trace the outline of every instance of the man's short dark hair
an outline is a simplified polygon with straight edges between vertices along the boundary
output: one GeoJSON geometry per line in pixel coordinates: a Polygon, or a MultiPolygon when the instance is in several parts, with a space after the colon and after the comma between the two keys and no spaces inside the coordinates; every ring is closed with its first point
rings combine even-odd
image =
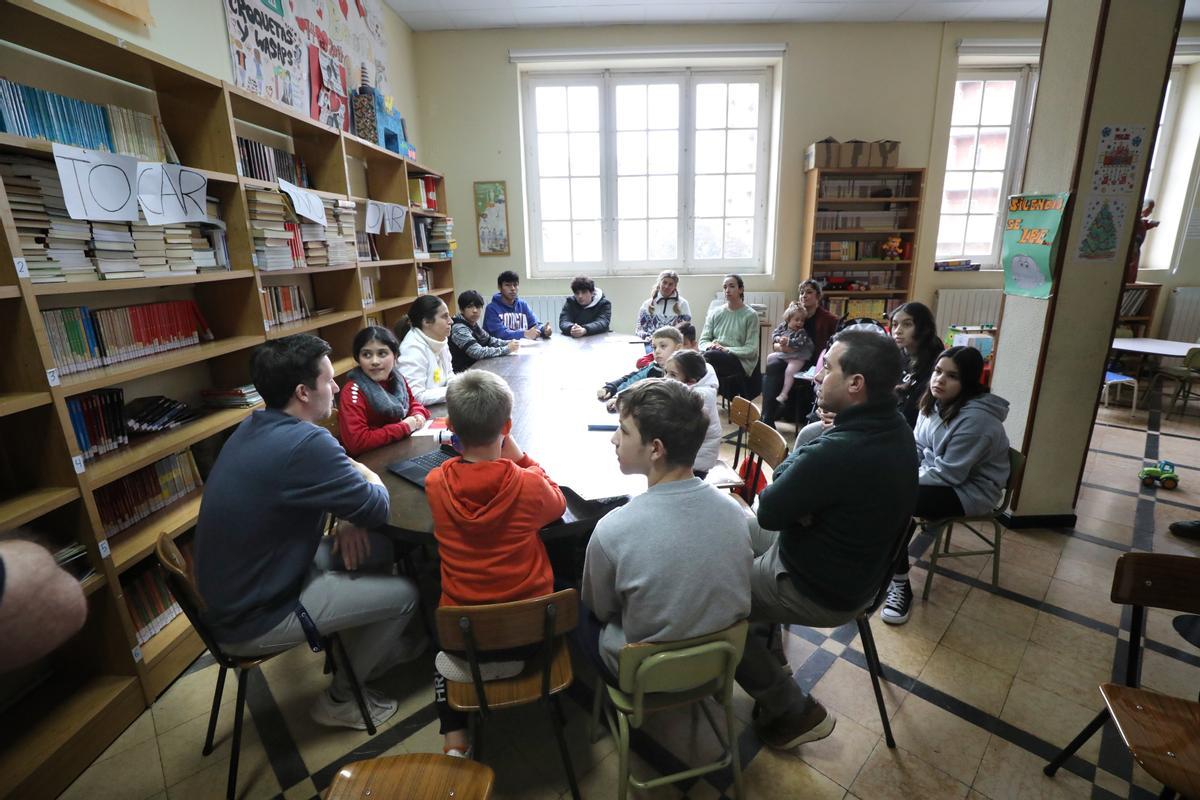
{"type": "Polygon", "coordinates": [[[641,381],[618,395],[618,408],[621,418],[632,418],[645,445],[656,439],[662,442],[666,450],[666,462],[673,466],[692,466],[707,432],[708,422],[702,397],[680,382],[658,378],[652,378],[641,381]]]}
{"type": "Polygon", "coordinates": [[[519,276],[514,271],[506,270],[500,273],[497,279],[497,287],[501,288],[505,283],[509,283],[519,285],[520,281],[519,276]]]}
{"type": "Polygon", "coordinates": [[[316,389],[316,380],[320,370],[321,359],[332,352],[330,345],[319,337],[302,333],[268,341],[254,349],[251,360],[251,374],[253,383],[268,408],[281,409],[287,405],[298,385],[303,384],[312,389],[316,389]]]}
{"type": "Polygon", "coordinates": [[[843,376],[863,374],[866,385],[868,402],[896,401],[895,388],[900,382],[903,370],[903,357],[899,348],[891,337],[868,331],[848,330],[836,335],[832,341],[843,345],[839,365],[843,376]]]}
{"type": "Polygon", "coordinates": [[[587,276],[577,276],[571,282],[570,287],[573,294],[580,291],[595,292],[595,282],[587,276]]]}
{"type": "Polygon", "coordinates": [[[461,292],[457,299],[457,305],[460,313],[466,309],[472,307],[485,307],[485,302],[483,296],[477,291],[472,289],[461,292]]]}

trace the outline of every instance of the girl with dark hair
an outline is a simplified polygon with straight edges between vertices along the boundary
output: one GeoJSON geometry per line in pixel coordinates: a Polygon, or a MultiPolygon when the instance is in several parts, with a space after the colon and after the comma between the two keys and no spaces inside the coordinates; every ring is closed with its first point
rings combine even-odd
{"type": "Polygon", "coordinates": [[[435,295],[422,295],[412,304],[406,317],[396,324],[395,333],[400,340],[399,369],[411,387],[413,394],[419,402],[428,405],[445,402],[446,387],[453,372],[452,357],[448,341],[452,325],[449,312],[444,302],[435,295]]]}
{"type": "Polygon", "coordinates": [[[901,383],[897,388],[901,411],[910,425],[916,427],[919,401],[927,386],[936,361],[943,348],[943,343],[938,338],[933,314],[927,306],[918,302],[910,302],[902,305],[893,312],[891,332],[893,339],[905,355],[906,367],[901,383]]]}
{"type": "MultiPolygon", "coordinates": [[[[914,516],[929,520],[968,515],[982,515],[991,512],[1002,498],[1009,475],[1009,444],[1003,425],[1009,406],[1007,401],[994,395],[981,383],[984,361],[979,351],[969,347],[955,346],[942,352],[935,363],[927,388],[920,401],[915,437],[920,463],[918,497],[914,516]]],[[[909,563],[907,553],[901,555],[881,615],[883,622],[901,624],[907,621],[913,596],[908,577],[909,563]]]]}
{"type": "Polygon", "coordinates": [[[654,331],[664,326],[677,326],[681,323],[690,321],[692,317],[689,304],[678,292],[679,275],[674,270],[663,270],[660,274],[650,297],[640,306],[635,334],[648,343],[654,331]]]}
{"type": "Polygon", "coordinates": [[[353,353],[358,365],[350,371],[339,395],[339,433],[346,452],[354,456],[404,438],[424,426],[431,414],[413,395],[407,382],[396,365],[400,346],[394,334],[385,327],[369,326],[357,334],[353,342],[353,353]]]}

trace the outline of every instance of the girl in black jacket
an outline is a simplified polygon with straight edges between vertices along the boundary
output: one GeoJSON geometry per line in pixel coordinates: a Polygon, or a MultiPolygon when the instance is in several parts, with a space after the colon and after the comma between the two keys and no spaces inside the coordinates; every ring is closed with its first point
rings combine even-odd
{"type": "Polygon", "coordinates": [[[926,305],[918,302],[909,302],[896,309],[892,315],[892,337],[906,357],[906,369],[897,390],[901,411],[910,426],[915,427],[921,395],[929,384],[934,365],[944,346],[937,335],[936,326],[932,312],[926,305]]]}

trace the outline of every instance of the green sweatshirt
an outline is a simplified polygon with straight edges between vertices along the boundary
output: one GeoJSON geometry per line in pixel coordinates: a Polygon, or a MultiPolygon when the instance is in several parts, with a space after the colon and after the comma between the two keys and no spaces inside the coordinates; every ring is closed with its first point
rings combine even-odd
{"type": "Polygon", "coordinates": [[[759,342],[758,338],[759,320],[758,314],[747,305],[737,310],[730,310],[727,306],[722,305],[707,315],[698,345],[703,351],[709,343],[720,342],[731,353],[739,359],[747,375],[752,373],[759,360],[759,342]]]}

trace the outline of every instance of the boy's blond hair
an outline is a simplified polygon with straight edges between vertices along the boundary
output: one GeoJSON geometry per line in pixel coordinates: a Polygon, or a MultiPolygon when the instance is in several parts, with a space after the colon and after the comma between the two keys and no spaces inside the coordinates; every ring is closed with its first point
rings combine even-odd
{"type": "Polygon", "coordinates": [[[683,337],[679,329],[673,326],[664,326],[655,330],[652,334],[651,339],[667,339],[673,341],[676,345],[683,346],[683,337]]]}
{"type": "Polygon", "coordinates": [[[463,445],[472,447],[488,445],[503,435],[504,427],[511,417],[513,402],[513,393],[505,381],[495,374],[482,370],[469,370],[452,377],[447,387],[446,399],[450,424],[463,445]]]}

